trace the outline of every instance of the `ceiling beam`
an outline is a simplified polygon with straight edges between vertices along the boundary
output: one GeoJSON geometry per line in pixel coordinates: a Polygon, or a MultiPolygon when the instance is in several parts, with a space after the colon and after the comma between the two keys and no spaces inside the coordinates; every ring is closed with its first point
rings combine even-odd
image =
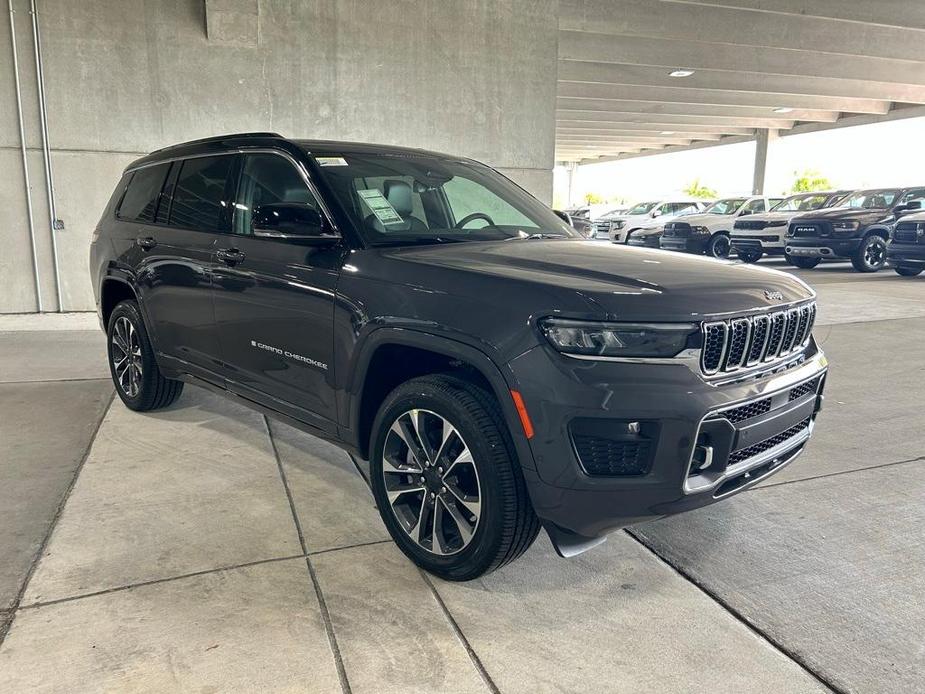
{"type": "Polygon", "coordinates": [[[692,143],[691,145],[667,147],[657,152],[644,151],[632,152],[626,152],[611,156],[607,156],[592,158],[577,159],[577,163],[582,164],[599,163],[652,155],[686,151],[725,145],[753,142],[755,138],[748,136],[731,136],[715,142],[708,142],[692,143]]]}
{"type": "MultiPolygon", "coordinates": [[[[755,92],[708,90],[682,87],[658,87],[633,85],[568,82],[560,80],[557,87],[557,96],[573,99],[633,101],[649,101],[659,103],[678,103],[704,105],[762,107],[774,108],[781,105],[781,95],[755,92]]],[[[788,106],[800,109],[815,109],[854,113],[885,114],[890,110],[890,102],[882,100],[790,94],[787,98],[788,106]]]]}
{"type": "Polygon", "coordinates": [[[675,125],[691,124],[714,125],[727,125],[735,127],[788,129],[794,125],[794,121],[779,116],[774,118],[772,113],[766,118],[750,118],[730,116],[703,116],[689,115],[616,113],[596,111],[557,110],[556,115],[557,122],[618,123],[639,123],[664,125],[663,130],[674,129],[675,125]]]}
{"type": "MultiPolygon", "coordinates": [[[[731,116],[751,118],[778,118],[781,114],[775,114],[773,109],[768,107],[732,106],[723,106],[636,101],[575,99],[561,97],[557,98],[557,111],[572,110],[629,113],[664,114],[708,116],[731,116]]],[[[786,120],[834,122],[840,116],[838,111],[795,109],[786,114],[786,120]]]]}
{"type": "Polygon", "coordinates": [[[761,74],[816,77],[925,85],[925,73],[920,62],[911,60],[896,60],[820,52],[813,49],[814,43],[798,49],[745,45],[728,42],[730,38],[720,32],[690,40],[673,38],[655,38],[629,34],[611,34],[569,31],[559,31],[559,59],[646,66],[659,66],[670,70],[679,66],[692,69],[743,71],[761,74]]]}
{"type": "Polygon", "coordinates": [[[835,97],[862,98],[911,103],[925,103],[925,86],[870,82],[862,80],[834,79],[813,77],[794,77],[744,72],[699,70],[689,77],[680,78],[670,77],[666,68],[607,63],[560,60],[558,64],[558,80],[563,81],[608,84],[636,85],[658,87],[678,87],[743,92],[774,93],[783,96],[790,94],[799,94],[835,97]]]}
{"type": "MultiPolygon", "coordinates": [[[[759,9],[745,9],[704,2],[694,3],[653,0],[561,0],[559,28],[563,30],[623,34],[645,37],[699,41],[706,37],[721,37],[724,42],[755,47],[771,47],[800,50],[810,47],[815,51],[843,55],[865,56],[925,62],[925,45],[920,28],[909,28],[815,16],[765,12],[759,9]]],[[[872,2],[873,7],[879,11],[879,2],[872,2]]],[[[859,3],[842,2],[846,5],[859,3]]]]}
{"type": "Polygon", "coordinates": [[[694,132],[746,135],[753,134],[754,128],[724,125],[714,123],[709,125],[693,124],[663,124],[650,122],[644,123],[592,123],[577,121],[563,121],[556,124],[556,132],[595,132],[608,133],[614,131],[659,132],[669,130],[677,132],[696,133],[694,132]]]}
{"type": "Polygon", "coordinates": [[[627,141],[644,141],[654,139],[663,139],[667,137],[675,137],[690,140],[718,140],[724,136],[719,133],[692,133],[673,131],[652,131],[648,132],[616,131],[604,132],[584,131],[572,132],[556,130],[556,141],[577,140],[588,142],[627,141]]]}

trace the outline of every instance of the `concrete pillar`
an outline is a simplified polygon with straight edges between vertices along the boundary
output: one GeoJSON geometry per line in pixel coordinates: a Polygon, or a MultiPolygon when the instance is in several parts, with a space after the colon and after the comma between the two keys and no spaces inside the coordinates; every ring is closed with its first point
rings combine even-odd
{"type": "Polygon", "coordinates": [[[761,195],[766,193],[766,176],[768,168],[769,157],[774,144],[779,139],[779,132],[775,129],[759,129],[757,132],[754,165],[753,184],[752,193],[755,195],[761,195]]]}
{"type": "Polygon", "coordinates": [[[576,162],[561,162],[566,171],[567,179],[565,202],[565,205],[568,209],[574,205],[573,199],[575,176],[577,171],[578,163],[576,162]]]}

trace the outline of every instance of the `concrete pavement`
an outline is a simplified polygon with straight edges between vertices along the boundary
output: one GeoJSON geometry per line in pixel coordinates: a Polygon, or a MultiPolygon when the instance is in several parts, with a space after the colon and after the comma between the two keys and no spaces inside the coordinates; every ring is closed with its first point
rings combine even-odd
{"type": "MultiPolygon", "coordinates": [[[[826,270],[817,276],[823,315],[830,321],[816,332],[832,360],[824,417],[805,456],[755,490],[706,509],[614,534],[605,545],[569,561],[556,558],[544,534],[521,560],[478,581],[454,585],[422,574],[389,542],[364,483],[340,450],[201,389],[189,388],[172,408],[145,416],[128,411],[118,399],[106,408],[111,388],[106,380],[1,385],[2,470],[18,470],[0,490],[4,507],[19,496],[32,517],[27,544],[0,531],[0,556],[17,558],[2,577],[9,630],[0,644],[0,692],[219,690],[395,692],[624,692],[913,691],[924,668],[920,608],[925,546],[918,540],[923,490],[916,478],[925,441],[919,393],[908,384],[925,382],[921,358],[925,321],[909,305],[888,321],[855,310],[873,295],[881,302],[925,290],[925,282],[826,270]],[[41,458],[60,464],[61,474],[36,488],[28,467],[41,458]]],[[[31,330],[16,337],[1,333],[0,373],[10,374],[43,362],[31,330]]],[[[98,369],[99,335],[84,332],[86,362],[75,369],[98,369]]],[[[799,273],[816,285],[816,271],[799,273]]]]}

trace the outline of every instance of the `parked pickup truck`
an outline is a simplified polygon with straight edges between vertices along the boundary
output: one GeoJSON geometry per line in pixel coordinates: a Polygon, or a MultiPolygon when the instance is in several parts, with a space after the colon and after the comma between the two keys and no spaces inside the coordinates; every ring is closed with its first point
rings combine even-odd
{"type": "Polygon", "coordinates": [[[925,195],[925,187],[863,190],[855,192],[840,201],[837,208],[800,215],[792,219],[788,229],[785,251],[789,261],[798,267],[813,268],[825,258],[850,259],[855,269],[860,272],[877,272],[885,266],[887,243],[893,226],[899,218],[919,210],[925,195]]]}
{"type": "Polygon", "coordinates": [[[657,220],[662,217],[676,216],[682,210],[687,209],[693,205],[699,210],[704,209],[706,205],[702,200],[678,199],[639,203],[628,210],[625,215],[611,219],[609,233],[612,243],[625,243],[631,234],[653,220],[657,220]]]}
{"type": "Polygon", "coordinates": [[[676,220],[688,215],[699,213],[704,206],[692,203],[688,206],[680,209],[674,214],[661,216],[642,224],[639,228],[627,232],[625,239],[626,244],[632,246],[653,248],[658,249],[660,240],[663,233],[665,224],[676,220]]]}
{"type": "Polygon", "coordinates": [[[681,251],[708,255],[713,257],[724,258],[728,257],[731,249],[730,235],[736,220],[741,217],[767,211],[780,202],[782,198],[769,198],[761,196],[727,198],[716,201],[699,215],[691,215],[682,220],[677,220],[666,224],[660,243],[662,249],[681,251]]]}
{"type": "Polygon", "coordinates": [[[785,252],[787,230],[791,219],[799,214],[820,209],[833,207],[851,191],[835,191],[833,192],[822,192],[802,193],[788,197],[767,213],[747,216],[736,220],[731,235],[732,248],[740,259],[748,263],[758,262],[763,255],[782,256],[785,252]]]}
{"type": "Polygon", "coordinates": [[[895,225],[892,236],[887,248],[887,263],[900,275],[906,277],[914,277],[925,271],[925,212],[918,212],[905,217],[895,225]]]}

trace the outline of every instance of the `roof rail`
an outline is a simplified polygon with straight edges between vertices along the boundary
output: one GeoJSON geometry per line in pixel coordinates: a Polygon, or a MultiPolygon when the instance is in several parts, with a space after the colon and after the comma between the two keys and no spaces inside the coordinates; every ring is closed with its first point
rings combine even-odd
{"type": "Polygon", "coordinates": [[[228,139],[255,138],[270,138],[268,137],[282,138],[281,134],[273,132],[248,132],[244,133],[234,133],[212,136],[170,145],[152,151],[151,154],[180,147],[198,144],[223,141],[228,139]]]}

